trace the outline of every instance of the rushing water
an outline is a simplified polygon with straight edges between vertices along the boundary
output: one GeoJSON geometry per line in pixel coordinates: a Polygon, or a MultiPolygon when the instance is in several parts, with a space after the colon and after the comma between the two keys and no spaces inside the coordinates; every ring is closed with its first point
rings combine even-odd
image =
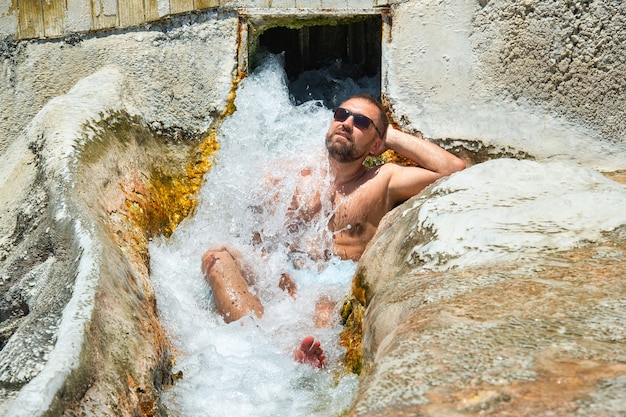
{"type": "MultiPolygon", "coordinates": [[[[279,59],[272,58],[241,83],[237,93],[236,112],[222,124],[218,138],[221,148],[213,168],[207,176],[196,215],[186,220],[168,240],[155,240],[151,245],[152,273],[161,316],[174,340],[177,350],[175,371],[182,370],[183,376],[167,394],[168,406],[183,416],[330,416],[347,409],[358,379],[353,375],[340,377],[337,369],[344,351],[338,344],[339,323],[328,329],[314,328],[313,317],[315,302],[324,295],[340,301],[348,294],[354,262],[332,259],[323,265],[301,258],[305,266],[295,270],[288,247],[298,246],[304,252],[313,247],[323,252],[331,240],[326,227],[330,214],[330,207],[326,207],[321,216],[306,225],[285,224],[285,213],[291,203],[297,171],[311,169],[313,178],[323,178],[319,171],[324,169],[324,138],[332,113],[320,101],[309,101],[297,106],[292,103],[279,59]],[[216,313],[212,304],[209,287],[204,282],[200,267],[201,255],[209,248],[224,245],[237,249],[258,278],[254,288],[266,307],[262,319],[251,317],[226,325],[216,313]],[[319,371],[292,361],[292,351],[308,333],[321,341],[331,364],[327,370],[319,371]],[[282,272],[288,272],[296,282],[299,291],[295,300],[276,287],[282,272]],[[263,247],[257,247],[251,242],[255,232],[261,232],[263,247]],[[275,186],[268,190],[268,182],[275,186]]],[[[364,88],[352,81],[343,81],[344,88],[326,99],[332,104],[364,88]]],[[[314,192],[321,187],[312,181],[310,189],[299,192],[314,192]]]]}
{"type": "MultiPolygon", "coordinates": [[[[339,300],[348,294],[355,263],[333,259],[323,264],[304,260],[304,267],[296,270],[288,249],[326,251],[332,239],[325,228],[332,209],[326,206],[321,215],[306,225],[284,223],[299,170],[310,169],[314,178],[322,178],[325,134],[332,112],[315,100],[295,106],[290,98],[282,68],[274,58],[242,82],[237,94],[237,111],[222,124],[218,138],[222,148],[201,192],[201,201],[195,216],[184,221],[170,239],[156,239],[151,245],[152,272],[160,313],[177,349],[175,371],[182,371],[183,377],[165,393],[168,407],[180,416],[334,416],[347,408],[358,384],[356,376],[337,373],[343,350],[337,344],[340,324],[327,329],[315,328],[313,321],[314,302],[324,295],[339,300]],[[249,317],[227,325],[216,313],[200,269],[200,258],[208,248],[224,245],[238,249],[258,278],[254,288],[266,307],[263,318],[249,317]],[[292,351],[307,333],[321,340],[329,358],[329,369],[319,371],[292,361],[292,351]],[[289,272],[297,282],[298,294],[295,300],[276,287],[282,272],[289,272]],[[254,232],[260,232],[264,245],[253,245],[254,232]]],[[[545,251],[568,249],[587,241],[601,239],[603,233],[626,223],[626,187],[572,161],[533,162],[504,159],[479,164],[440,182],[414,204],[421,207],[419,217],[413,227],[433,239],[415,247],[410,260],[419,268],[442,270],[496,262],[526,262],[545,251]]],[[[334,106],[345,97],[368,86],[343,81],[343,91],[326,94],[324,101],[334,106]]],[[[325,188],[313,180],[307,193],[325,188]]],[[[295,102],[301,102],[308,94],[305,90],[295,102]]],[[[615,152],[625,152],[620,144],[615,152]]]]}

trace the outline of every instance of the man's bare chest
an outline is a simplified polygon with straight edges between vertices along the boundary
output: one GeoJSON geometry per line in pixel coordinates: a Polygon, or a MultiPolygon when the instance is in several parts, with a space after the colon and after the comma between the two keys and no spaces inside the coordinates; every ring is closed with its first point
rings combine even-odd
{"type": "Polygon", "coordinates": [[[385,200],[380,193],[374,193],[372,187],[363,186],[347,195],[336,191],[333,199],[334,213],[331,223],[331,230],[336,231],[342,231],[352,235],[359,235],[371,227],[377,227],[378,223],[386,211],[385,206],[385,200]]]}

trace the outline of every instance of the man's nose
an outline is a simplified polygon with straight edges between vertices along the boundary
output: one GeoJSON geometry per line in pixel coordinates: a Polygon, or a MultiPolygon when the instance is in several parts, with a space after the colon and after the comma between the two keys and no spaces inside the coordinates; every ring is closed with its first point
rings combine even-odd
{"type": "Polygon", "coordinates": [[[354,126],[354,117],[351,115],[349,115],[347,119],[342,122],[341,122],[343,127],[347,125],[349,127],[349,131],[352,131],[354,126]]]}

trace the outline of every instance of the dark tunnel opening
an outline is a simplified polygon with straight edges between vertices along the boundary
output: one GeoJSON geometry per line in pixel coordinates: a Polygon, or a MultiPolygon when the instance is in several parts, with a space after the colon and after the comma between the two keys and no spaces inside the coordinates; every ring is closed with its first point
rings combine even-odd
{"type": "Polygon", "coordinates": [[[339,24],[332,22],[328,24],[319,24],[319,19],[313,24],[295,29],[279,25],[266,30],[258,38],[258,52],[283,53],[285,70],[290,83],[289,87],[290,93],[297,103],[313,99],[322,100],[326,106],[333,107],[340,98],[336,97],[335,85],[349,78],[356,81],[356,85],[363,85],[363,92],[380,97],[382,22],[381,15],[356,16],[351,22],[339,24]],[[314,75],[308,73],[325,68],[324,76],[314,75]]]}

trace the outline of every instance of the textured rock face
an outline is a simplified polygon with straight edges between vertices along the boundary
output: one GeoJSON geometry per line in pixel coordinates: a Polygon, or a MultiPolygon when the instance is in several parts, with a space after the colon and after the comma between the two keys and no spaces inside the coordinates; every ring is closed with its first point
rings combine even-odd
{"type": "Polygon", "coordinates": [[[0,289],[5,296],[0,301],[2,323],[0,327],[0,414],[14,416],[78,414],[89,415],[156,415],[164,413],[159,401],[159,388],[170,380],[170,346],[157,318],[155,297],[149,280],[147,242],[152,233],[167,233],[191,209],[189,197],[200,183],[210,146],[199,146],[200,132],[206,132],[227,106],[236,60],[219,60],[225,50],[236,48],[237,21],[227,17],[189,27],[131,33],[69,45],[62,41],[49,44],[25,43],[13,51],[15,62],[4,61],[13,82],[3,85],[4,110],[0,206],[2,213],[0,244],[0,289]],[[33,63],[44,66],[42,80],[25,71],[33,63]],[[45,72],[55,62],[68,66],[62,73],[45,72]],[[212,50],[205,45],[217,36],[219,40],[212,50]],[[67,79],[68,87],[55,83],[56,77],[67,79]],[[210,75],[192,69],[199,66],[209,70],[210,75]],[[44,79],[41,97],[36,86],[44,79]],[[60,94],[46,103],[47,94],[60,94]],[[11,140],[11,131],[21,131],[11,140]]]}
{"type": "MultiPolygon", "coordinates": [[[[626,246],[624,225],[595,239],[581,241],[571,250],[552,251],[547,247],[542,251],[523,244],[512,246],[514,257],[494,255],[507,245],[484,226],[493,261],[481,264],[479,250],[473,255],[478,265],[446,269],[419,267],[432,261],[424,247],[435,246],[443,230],[425,225],[424,213],[435,212],[473,237],[471,208],[465,207],[466,215],[446,216],[461,209],[451,204],[446,208],[431,202],[448,197],[438,193],[447,188],[443,182],[439,191],[412,199],[389,215],[359,263],[354,285],[367,307],[363,322],[363,347],[365,371],[350,416],[397,416],[420,415],[436,416],[492,414],[502,416],[570,415],[599,416],[622,414],[626,408],[626,401],[621,393],[626,379],[624,316],[624,273],[626,246]]],[[[493,204],[511,208],[518,206],[530,209],[523,200],[509,201],[485,193],[485,206],[493,204]]],[[[511,215],[509,221],[497,219],[497,229],[518,228],[519,219],[511,215]]],[[[561,244],[567,240],[562,234],[571,224],[561,221],[553,238],[561,244]]],[[[449,256],[436,261],[443,264],[454,263],[455,252],[450,245],[442,251],[449,256]]],[[[625,188],[609,182],[607,186],[626,197],[625,188]]],[[[519,231],[520,235],[533,234],[532,226],[519,231]]],[[[471,237],[465,244],[470,254],[474,243],[471,237]]],[[[508,194],[503,188],[496,196],[508,194]]],[[[534,221],[543,224],[540,215],[534,221]]]]}
{"type": "Polygon", "coordinates": [[[609,244],[574,251],[546,258],[543,272],[521,273],[511,268],[488,268],[452,273],[413,275],[408,274],[389,282],[389,286],[378,294],[367,315],[373,328],[390,315],[397,317],[391,310],[402,310],[401,318],[392,333],[388,334],[375,351],[372,368],[362,382],[352,415],[383,415],[392,416],[423,415],[434,416],[495,414],[504,416],[571,415],[600,416],[621,414],[626,408],[622,394],[626,377],[624,362],[623,297],[624,241],[619,239],[609,244]],[[435,301],[426,300],[426,294],[445,292],[448,286],[471,289],[444,296],[435,301]],[[392,290],[391,285],[403,288],[402,294],[392,290]],[[620,258],[606,254],[621,253],[620,258]]]}
{"type": "Polygon", "coordinates": [[[388,66],[386,97],[398,121],[433,138],[452,138],[478,140],[483,144],[521,149],[538,158],[574,159],[602,170],[622,169],[621,161],[610,156],[601,144],[604,139],[624,143],[626,125],[622,110],[626,103],[626,82],[623,76],[626,60],[623,49],[626,32],[624,21],[626,4],[618,0],[568,2],[506,1],[432,1],[399,3],[393,7],[393,26],[389,35],[390,43],[383,49],[383,66],[388,66]]]}
{"type": "Polygon", "coordinates": [[[107,36],[82,35],[43,42],[29,41],[11,42],[7,39],[0,43],[0,96],[3,117],[0,121],[0,152],[4,153],[7,147],[49,100],[66,93],[80,80],[107,66],[119,69],[124,75],[124,90],[121,98],[132,115],[139,116],[156,131],[177,129],[192,136],[205,131],[223,110],[228,98],[237,57],[237,14],[225,12],[221,14],[207,12],[201,15],[187,16],[152,24],[147,30],[134,30],[123,33],[112,33],[107,36]]]}
{"type": "Polygon", "coordinates": [[[597,130],[600,135],[609,138],[624,138],[624,117],[618,109],[623,108],[626,103],[624,93],[626,86],[622,80],[614,78],[613,74],[626,72],[626,62],[623,55],[623,46],[626,42],[626,4],[619,2],[578,1],[574,2],[540,2],[490,1],[476,13],[473,20],[475,31],[470,38],[478,41],[479,56],[486,69],[486,76],[495,81],[501,87],[500,94],[509,96],[516,100],[523,99],[536,105],[546,106],[565,118],[581,121],[597,130]]]}

